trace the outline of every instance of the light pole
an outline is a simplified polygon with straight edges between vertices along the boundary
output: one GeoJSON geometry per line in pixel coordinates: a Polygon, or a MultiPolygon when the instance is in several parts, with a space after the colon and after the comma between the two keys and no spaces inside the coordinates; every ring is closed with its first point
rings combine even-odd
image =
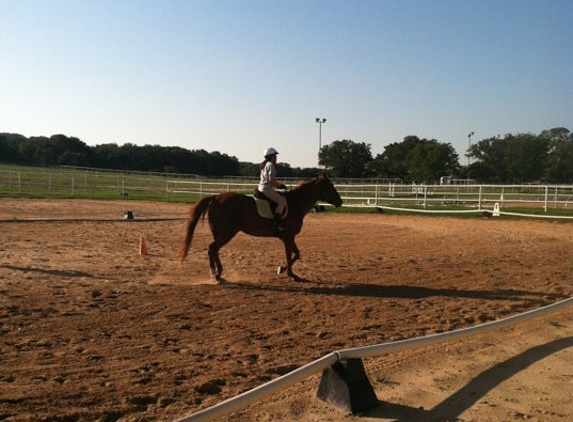
{"type": "Polygon", "coordinates": [[[320,159],[321,141],[321,125],[327,121],[326,118],[316,118],[316,123],[320,124],[319,125],[319,140],[318,159],[318,168],[320,168],[320,159]]]}
{"type": "Polygon", "coordinates": [[[468,166],[469,168],[470,162],[470,157],[469,155],[471,147],[471,137],[476,133],[473,131],[468,134],[468,166]]]}

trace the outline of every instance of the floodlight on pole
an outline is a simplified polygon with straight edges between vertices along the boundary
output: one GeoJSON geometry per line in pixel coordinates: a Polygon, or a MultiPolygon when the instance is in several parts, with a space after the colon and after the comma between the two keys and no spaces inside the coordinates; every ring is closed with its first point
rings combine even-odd
{"type": "Polygon", "coordinates": [[[471,142],[471,137],[476,133],[473,131],[468,134],[468,167],[470,164],[470,157],[469,155],[472,143],[471,142]]]}
{"type": "Polygon", "coordinates": [[[319,162],[318,166],[320,169],[320,152],[322,144],[321,139],[321,125],[327,121],[326,118],[319,118],[317,117],[315,122],[319,124],[319,147],[318,151],[319,155],[319,162]]]}

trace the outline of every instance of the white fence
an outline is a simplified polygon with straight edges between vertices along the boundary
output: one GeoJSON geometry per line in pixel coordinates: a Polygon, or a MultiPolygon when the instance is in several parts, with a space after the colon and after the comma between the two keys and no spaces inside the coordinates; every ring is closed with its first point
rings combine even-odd
{"type": "Polygon", "coordinates": [[[546,211],[551,208],[566,208],[573,204],[573,186],[555,185],[398,185],[394,184],[384,185],[366,185],[347,184],[336,186],[339,192],[350,204],[372,206],[416,206],[423,209],[434,207],[445,207],[458,206],[480,210],[484,207],[493,207],[493,203],[498,203],[502,208],[506,206],[531,207],[539,207],[546,211]]]}
{"type": "MultiPolygon", "coordinates": [[[[349,182],[342,183],[334,180],[336,187],[346,207],[364,207],[410,211],[418,210],[428,212],[480,212],[484,210],[492,210],[496,203],[502,209],[506,207],[537,208],[546,213],[552,210],[568,211],[571,204],[571,217],[573,217],[573,186],[565,185],[408,185],[391,183],[387,184],[357,184],[349,182]]],[[[203,181],[169,180],[166,185],[170,195],[196,195],[203,196],[215,194],[224,191],[234,191],[247,194],[252,193],[257,185],[253,182],[217,182],[203,181]]],[[[287,184],[291,189],[297,184],[287,184]]]]}
{"type": "MultiPolygon", "coordinates": [[[[32,196],[93,198],[121,196],[136,199],[141,198],[193,202],[203,196],[229,191],[252,194],[258,181],[252,178],[232,178],[208,179],[197,176],[151,173],[98,171],[94,169],[29,169],[0,167],[0,196],[32,196]]],[[[414,210],[429,212],[436,210],[443,212],[476,212],[492,210],[497,203],[503,214],[504,208],[522,208],[537,209],[541,213],[573,216],[573,196],[573,185],[487,185],[465,184],[429,185],[413,185],[394,183],[357,183],[347,180],[333,180],[346,206],[351,207],[361,207],[414,210]]],[[[286,184],[292,189],[298,184],[298,180],[287,180],[286,184]]]]}
{"type": "Polygon", "coordinates": [[[339,361],[376,357],[389,353],[427,346],[447,341],[451,341],[494,330],[532,318],[553,312],[573,304],[573,298],[569,298],[551,305],[496,321],[485,323],[478,326],[417,338],[357,348],[347,349],[333,352],[287,374],[218,404],[177,420],[176,422],[207,422],[241,409],[256,401],[260,400],[286,388],[287,387],[327,368],[339,361]]]}

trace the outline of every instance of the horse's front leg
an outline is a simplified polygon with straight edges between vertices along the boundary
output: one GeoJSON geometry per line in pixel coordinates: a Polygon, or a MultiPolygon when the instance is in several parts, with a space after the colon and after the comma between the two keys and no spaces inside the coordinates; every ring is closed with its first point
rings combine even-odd
{"type": "Polygon", "coordinates": [[[286,267],[282,266],[278,268],[277,274],[280,274],[286,270],[289,277],[296,281],[300,281],[300,277],[297,276],[292,270],[293,264],[298,260],[300,256],[300,252],[295,242],[293,237],[293,239],[282,239],[285,246],[286,261],[286,267]]]}
{"type": "Polygon", "coordinates": [[[292,246],[291,263],[291,267],[300,257],[300,252],[293,238],[292,246]]]}

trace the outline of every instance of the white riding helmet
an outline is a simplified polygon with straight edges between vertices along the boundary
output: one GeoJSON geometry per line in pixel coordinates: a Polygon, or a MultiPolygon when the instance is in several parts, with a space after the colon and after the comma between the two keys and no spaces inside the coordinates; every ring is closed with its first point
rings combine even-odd
{"type": "Polygon", "coordinates": [[[270,156],[273,155],[278,154],[278,152],[275,148],[271,147],[265,149],[264,153],[264,157],[270,156]]]}

